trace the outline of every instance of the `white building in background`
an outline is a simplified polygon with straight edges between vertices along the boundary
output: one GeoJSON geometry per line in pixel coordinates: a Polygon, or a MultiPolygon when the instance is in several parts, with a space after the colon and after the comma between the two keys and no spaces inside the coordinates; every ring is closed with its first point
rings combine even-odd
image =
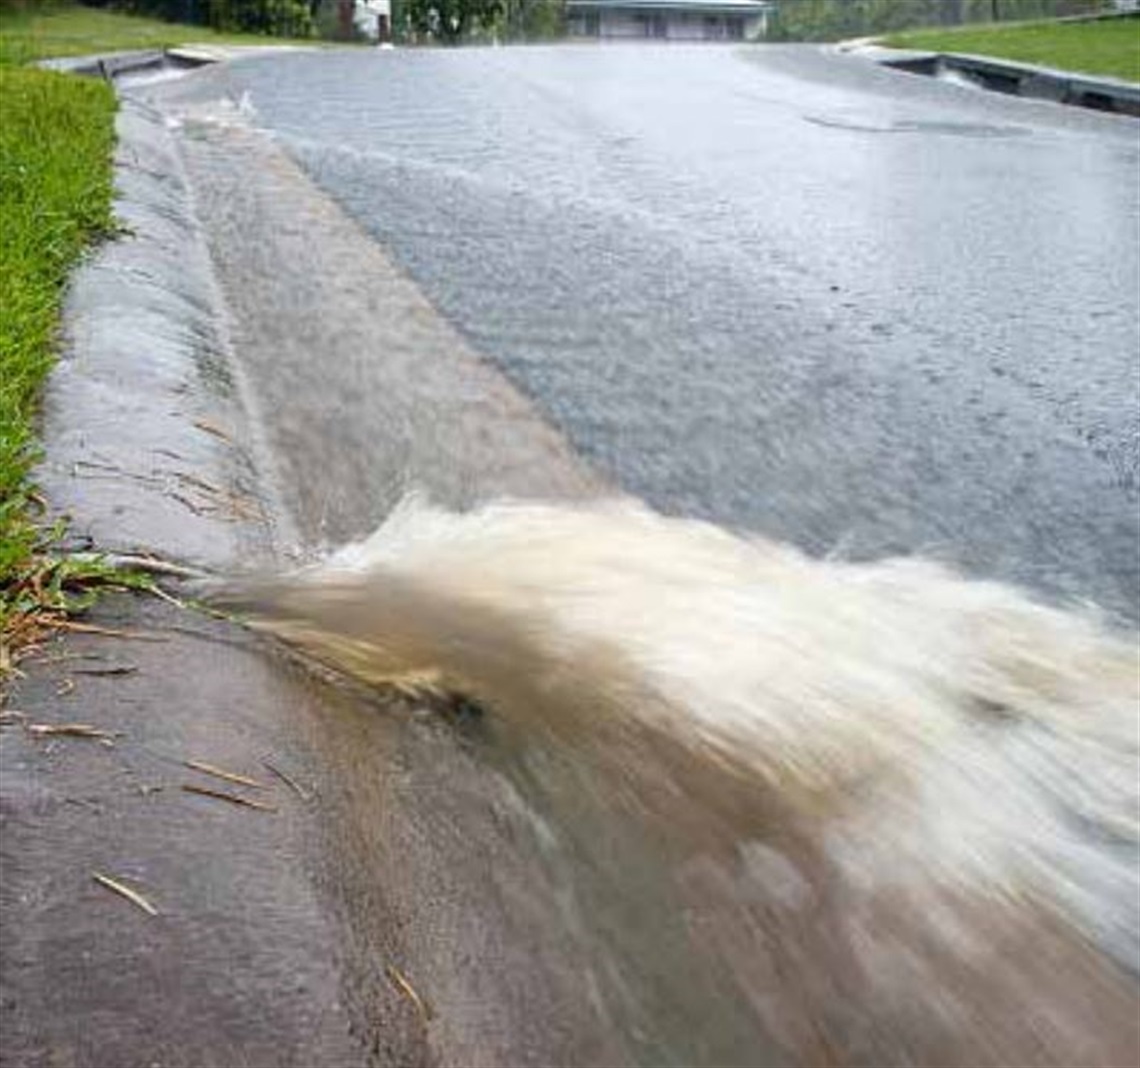
{"type": "Polygon", "coordinates": [[[766,36],[768,20],[776,5],[768,0],[567,0],[566,8],[569,36],[582,38],[708,41],[757,40],[766,36]]]}
{"type": "Polygon", "coordinates": [[[353,23],[358,32],[372,40],[391,41],[391,0],[355,0],[353,11],[353,23]]]}

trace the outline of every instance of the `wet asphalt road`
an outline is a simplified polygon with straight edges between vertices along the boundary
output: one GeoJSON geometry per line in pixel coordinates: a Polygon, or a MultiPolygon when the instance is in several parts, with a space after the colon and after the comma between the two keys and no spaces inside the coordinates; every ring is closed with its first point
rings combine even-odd
{"type": "Polygon", "coordinates": [[[238,63],[227,72],[228,90],[377,239],[483,356],[507,375],[603,474],[659,507],[761,531],[816,551],[865,556],[919,550],[1050,593],[1093,599],[1135,619],[1140,591],[1138,556],[1140,205],[1140,126],[1133,120],[1007,98],[888,71],[813,48],[566,47],[291,56],[238,63]]]}

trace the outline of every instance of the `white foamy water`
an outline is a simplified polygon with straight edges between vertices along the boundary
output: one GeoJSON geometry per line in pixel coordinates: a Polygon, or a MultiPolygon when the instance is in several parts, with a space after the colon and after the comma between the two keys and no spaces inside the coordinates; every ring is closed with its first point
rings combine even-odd
{"type": "Polygon", "coordinates": [[[919,559],[854,564],[810,558],[790,548],[621,502],[575,505],[499,502],[457,515],[409,498],[373,536],[306,570],[237,589],[223,598],[250,608],[258,624],[365,681],[472,696],[530,746],[555,748],[591,770],[602,808],[642,821],[660,841],[670,888],[693,912],[694,953],[713,956],[767,1029],[797,1063],[1132,1064],[1140,1047],[1135,1016],[1138,922],[1140,664],[1136,636],[1115,631],[1093,612],[1050,608],[1005,585],[967,580],[919,559]]]}

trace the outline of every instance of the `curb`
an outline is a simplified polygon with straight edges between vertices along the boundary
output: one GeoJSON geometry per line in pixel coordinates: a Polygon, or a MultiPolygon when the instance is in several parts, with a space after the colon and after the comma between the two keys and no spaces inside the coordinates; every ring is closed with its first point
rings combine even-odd
{"type": "Polygon", "coordinates": [[[240,373],[230,350],[225,311],[188,182],[163,116],[130,97],[121,99],[116,121],[115,214],[128,232],[96,249],[72,275],[64,310],[62,351],[43,393],[43,460],[34,475],[56,510],[72,516],[72,534],[114,552],[148,552],[209,570],[232,567],[235,561],[267,551],[275,530],[270,478],[260,462],[240,373]]]}
{"type": "Polygon", "coordinates": [[[967,81],[987,90],[1032,99],[1043,100],[1140,118],[1140,86],[1121,81],[969,54],[953,53],[928,53],[876,59],[880,64],[908,73],[967,81]]]}
{"type": "Polygon", "coordinates": [[[291,52],[314,51],[317,46],[296,45],[216,45],[200,43],[191,43],[159,49],[129,51],[70,57],[60,57],[40,60],[34,66],[63,73],[100,77],[111,83],[135,84],[178,77],[201,67],[255,56],[291,52]]]}
{"type": "Polygon", "coordinates": [[[834,48],[838,52],[864,59],[895,70],[968,84],[994,92],[1140,118],[1140,85],[1120,80],[973,54],[918,51],[891,48],[877,44],[877,39],[864,38],[840,43],[834,48]]]}
{"type": "Polygon", "coordinates": [[[166,72],[180,73],[217,62],[222,58],[203,49],[180,48],[119,52],[92,56],[70,57],[42,60],[36,65],[42,68],[59,72],[101,77],[111,83],[126,75],[148,74],[166,72]]]}

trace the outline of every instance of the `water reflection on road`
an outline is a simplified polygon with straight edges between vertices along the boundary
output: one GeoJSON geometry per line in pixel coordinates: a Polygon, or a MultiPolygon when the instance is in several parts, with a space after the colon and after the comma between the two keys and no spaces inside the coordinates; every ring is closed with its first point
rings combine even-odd
{"type": "Polygon", "coordinates": [[[239,66],[231,78],[306,169],[376,236],[485,355],[531,395],[582,452],[623,485],[661,507],[762,530],[818,551],[928,551],[1053,592],[1089,596],[1133,615],[1140,590],[1137,556],[1137,293],[1140,289],[1140,160],[1132,121],[959,90],[806,49],[669,48],[548,48],[291,57],[239,66]]]}

